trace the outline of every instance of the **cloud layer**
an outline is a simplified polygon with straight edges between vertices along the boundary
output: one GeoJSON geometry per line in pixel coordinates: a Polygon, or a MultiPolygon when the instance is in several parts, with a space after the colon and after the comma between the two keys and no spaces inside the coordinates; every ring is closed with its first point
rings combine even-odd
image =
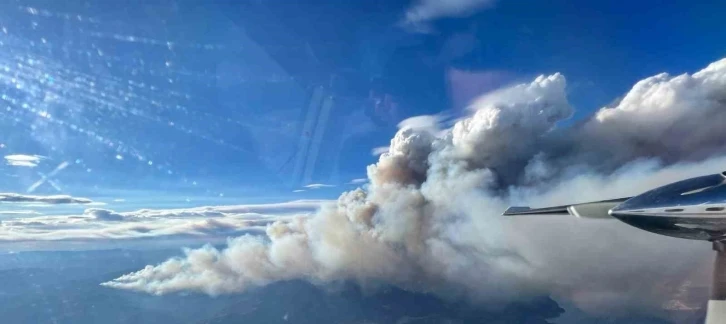
{"type": "Polygon", "coordinates": [[[566,78],[557,73],[483,96],[472,105],[472,114],[441,134],[425,128],[401,128],[377,163],[368,167],[369,186],[342,194],[335,205],[327,205],[311,218],[276,222],[266,227],[266,237],[246,235],[229,241],[227,248],[219,250],[210,246],[185,252],[185,256],[114,279],[103,285],[158,294],[189,290],[216,294],[236,292],[282,280],[301,278],[318,283],[351,280],[364,284],[384,282],[409,289],[431,291],[447,296],[462,296],[474,301],[506,302],[538,294],[553,294],[590,311],[662,309],[673,297],[696,264],[708,263],[709,244],[653,235],[612,220],[584,222],[571,218],[504,218],[499,215],[508,205],[525,203],[535,206],[622,197],[687,177],[723,171],[726,150],[722,117],[726,109],[726,58],[694,74],[671,77],[664,73],[637,83],[617,106],[601,108],[584,126],[557,130],[556,124],[573,114],[565,95],[566,78]]]}
{"type": "Polygon", "coordinates": [[[56,204],[89,204],[93,202],[90,199],[70,196],[66,195],[52,195],[48,196],[30,195],[26,195],[14,193],[0,193],[0,202],[13,203],[33,203],[56,204]]]}
{"type": "Polygon", "coordinates": [[[0,242],[53,242],[54,246],[64,241],[80,241],[104,243],[110,240],[126,240],[165,237],[177,237],[196,238],[207,241],[252,232],[264,232],[265,226],[275,221],[306,217],[315,212],[325,200],[300,200],[282,203],[203,207],[180,209],[144,209],[128,212],[116,212],[112,210],[97,208],[90,208],[78,215],[44,215],[29,217],[27,213],[18,213],[6,214],[0,226],[0,242]]]}

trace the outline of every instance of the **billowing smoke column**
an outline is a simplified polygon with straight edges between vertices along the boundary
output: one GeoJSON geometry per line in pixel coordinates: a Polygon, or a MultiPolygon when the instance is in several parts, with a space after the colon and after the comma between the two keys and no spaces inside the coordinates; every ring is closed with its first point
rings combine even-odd
{"type": "Polygon", "coordinates": [[[580,221],[568,218],[506,218],[499,216],[508,204],[525,203],[536,205],[628,196],[665,183],[726,168],[726,159],[717,156],[726,152],[726,58],[693,75],[671,77],[664,73],[639,82],[615,107],[602,108],[585,125],[556,131],[556,123],[571,116],[572,110],[565,96],[565,76],[554,74],[484,96],[472,105],[473,114],[445,132],[410,128],[401,129],[391,141],[390,150],[368,168],[369,186],[342,194],[335,206],[326,206],[313,217],[275,223],[267,227],[267,236],[245,236],[229,240],[228,247],[220,251],[210,246],[186,251],[186,255],[112,280],[103,285],[160,294],[182,291],[199,291],[211,294],[232,293],[282,280],[306,279],[317,284],[349,279],[364,285],[382,283],[487,303],[504,302],[539,294],[549,294],[568,300],[585,309],[607,311],[609,306],[638,308],[661,307],[675,294],[684,277],[709,255],[701,242],[679,240],[645,233],[616,221],[580,221]]]}

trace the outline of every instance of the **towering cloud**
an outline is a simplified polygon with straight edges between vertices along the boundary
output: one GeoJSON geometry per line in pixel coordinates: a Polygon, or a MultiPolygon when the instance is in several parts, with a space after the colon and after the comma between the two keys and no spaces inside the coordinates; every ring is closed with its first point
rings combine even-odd
{"type": "Polygon", "coordinates": [[[215,294],[239,292],[276,281],[301,278],[320,283],[349,279],[364,284],[381,282],[415,290],[432,291],[443,295],[465,297],[473,301],[506,302],[537,294],[552,294],[590,310],[607,311],[625,306],[659,308],[672,297],[682,281],[709,253],[707,244],[648,234],[616,221],[584,221],[568,218],[506,218],[499,216],[508,204],[518,203],[538,205],[628,196],[678,179],[721,170],[726,164],[721,118],[726,110],[726,58],[697,73],[673,78],[663,74],[638,82],[617,106],[602,108],[583,126],[556,130],[557,123],[573,113],[565,95],[565,77],[559,74],[538,77],[531,83],[519,85],[481,97],[473,106],[473,114],[442,134],[427,128],[402,128],[393,138],[387,153],[368,169],[369,186],[342,194],[335,205],[326,205],[313,217],[269,224],[266,237],[244,236],[230,240],[227,248],[219,250],[210,246],[185,252],[184,256],[108,281],[103,285],[160,294],[189,290],[215,294]]]}
{"type": "Polygon", "coordinates": [[[716,153],[724,153],[726,130],[723,126],[726,119],[726,59],[711,64],[706,68],[692,75],[685,74],[673,77],[664,73],[640,81],[623,98],[616,106],[602,109],[598,112],[585,128],[589,136],[604,146],[617,146],[617,162],[623,162],[639,157],[658,157],[668,162],[703,159],[716,153]]]}

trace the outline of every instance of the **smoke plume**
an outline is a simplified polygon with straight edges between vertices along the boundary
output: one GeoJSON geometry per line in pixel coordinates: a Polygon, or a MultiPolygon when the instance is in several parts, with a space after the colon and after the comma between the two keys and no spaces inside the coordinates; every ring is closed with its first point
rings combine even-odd
{"type": "Polygon", "coordinates": [[[268,225],[265,237],[248,235],[229,240],[227,248],[219,250],[210,246],[186,251],[184,256],[122,276],[102,285],[162,295],[180,291],[198,291],[214,295],[237,292],[283,280],[304,279],[317,283],[351,280],[363,285],[380,283],[494,304],[547,293],[592,311],[662,308],[696,264],[706,262],[710,253],[708,244],[653,235],[616,221],[588,221],[564,217],[530,218],[506,218],[499,215],[510,204],[541,206],[629,196],[657,186],[688,177],[723,171],[726,128],[726,58],[692,75],[670,76],[664,73],[638,82],[615,107],[604,107],[583,125],[557,130],[557,123],[571,116],[572,109],[565,95],[566,78],[557,73],[487,95],[474,102],[471,115],[443,133],[423,128],[402,128],[393,138],[387,153],[382,154],[378,162],[368,167],[369,186],[342,194],[335,205],[324,206],[315,216],[268,225]]]}

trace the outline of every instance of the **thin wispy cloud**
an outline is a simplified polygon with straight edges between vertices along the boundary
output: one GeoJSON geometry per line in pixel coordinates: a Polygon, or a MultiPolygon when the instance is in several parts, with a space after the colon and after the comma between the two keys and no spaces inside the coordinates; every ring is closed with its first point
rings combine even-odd
{"type": "Polygon", "coordinates": [[[496,0],[417,0],[411,7],[406,10],[404,20],[404,26],[419,31],[426,31],[428,22],[441,18],[450,17],[464,17],[485,9],[490,8],[496,3],[496,0]]]}
{"type": "Polygon", "coordinates": [[[37,166],[40,162],[43,157],[39,155],[14,154],[5,156],[6,164],[11,166],[26,167],[32,168],[37,166]]]}
{"type": "Polygon", "coordinates": [[[0,202],[11,203],[32,203],[55,204],[91,204],[94,202],[91,200],[86,198],[76,197],[65,195],[51,195],[47,196],[33,195],[27,195],[15,193],[0,193],[0,202]]]}
{"type": "Polygon", "coordinates": [[[359,178],[355,179],[352,179],[348,184],[354,185],[367,183],[368,181],[368,179],[366,178],[359,178]]]}
{"type": "Polygon", "coordinates": [[[313,189],[317,189],[326,188],[335,187],[335,185],[326,184],[316,183],[312,183],[314,184],[309,184],[304,186],[304,188],[313,189]]]}
{"type": "MultiPolygon", "coordinates": [[[[166,209],[142,209],[130,212],[117,213],[126,219],[172,218],[181,218],[185,219],[194,218],[209,218],[220,217],[262,215],[282,215],[310,213],[316,211],[321,205],[331,201],[327,200],[296,200],[287,202],[263,204],[230,205],[226,206],[208,206],[188,208],[166,209]]],[[[104,209],[92,209],[96,212],[104,209]]],[[[113,211],[108,212],[115,213],[113,211]]]]}
{"type": "Polygon", "coordinates": [[[383,147],[377,147],[372,149],[371,154],[374,156],[378,156],[388,152],[389,151],[389,147],[385,146],[383,147]]]}
{"type": "Polygon", "coordinates": [[[433,115],[424,115],[420,116],[416,116],[405,119],[398,124],[399,129],[405,128],[409,128],[419,130],[433,130],[432,134],[441,129],[440,125],[443,118],[439,116],[433,115]]]}
{"type": "Polygon", "coordinates": [[[0,210],[0,215],[20,216],[21,215],[40,215],[42,214],[38,212],[33,210],[0,210]]]}

